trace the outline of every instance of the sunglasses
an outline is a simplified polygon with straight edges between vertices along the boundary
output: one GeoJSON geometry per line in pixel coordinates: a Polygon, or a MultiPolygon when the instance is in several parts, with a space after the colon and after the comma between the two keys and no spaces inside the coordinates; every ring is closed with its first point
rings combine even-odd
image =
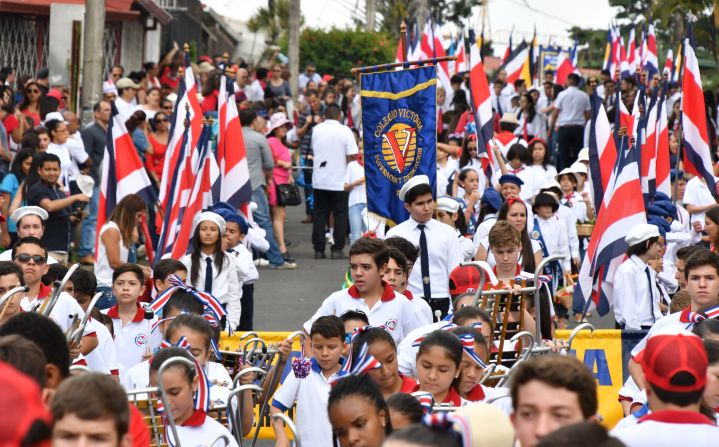
{"type": "Polygon", "coordinates": [[[170,120],[164,119],[158,119],[154,120],[158,123],[162,123],[167,122],[170,120]]]}
{"type": "Polygon", "coordinates": [[[40,93],[40,90],[38,89],[30,89],[25,92],[29,94],[31,93],[36,94],[40,93]]]}
{"type": "Polygon", "coordinates": [[[173,106],[165,106],[167,107],[163,107],[163,109],[168,110],[172,110],[173,106]]]}
{"type": "Polygon", "coordinates": [[[40,265],[45,264],[47,260],[45,256],[37,255],[20,254],[15,257],[15,260],[22,264],[27,264],[32,260],[35,264],[40,265]]]}

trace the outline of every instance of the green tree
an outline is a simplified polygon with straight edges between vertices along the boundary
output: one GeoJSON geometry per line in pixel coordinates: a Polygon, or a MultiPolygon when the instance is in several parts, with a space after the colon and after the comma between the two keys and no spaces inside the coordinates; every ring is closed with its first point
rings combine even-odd
{"type": "MultiPolygon", "coordinates": [[[[248,29],[254,33],[261,31],[265,31],[271,44],[275,44],[282,39],[287,39],[287,34],[289,27],[290,0],[277,0],[269,2],[271,6],[259,8],[255,14],[248,20],[248,29]]],[[[305,19],[300,14],[300,25],[301,27],[305,19]]]]}
{"type": "Polygon", "coordinates": [[[573,27],[568,30],[571,38],[583,44],[587,43],[589,48],[578,53],[578,63],[580,67],[587,68],[602,68],[607,38],[607,30],[585,29],[573,27]]]}
{"type": "Polygon", "coordinates": [[[460,27],[466,26],[466,19],[472,15],[472,8],[481,4],[481,0],[426,0],[423,2],[416,0],[377,0],[377,11],[381,19],[379,20],[380,30],[395,36],[399,37],[399,29],[402,19],[409,17],[417,17],[418,11],[422,2],[428,9],[428,17],[437,20],[442,23],[453,23],[460,27]]]}
{"type": "MultiPolygon", "coordinates": [[[[318,72],[334,74],[342,73],[348,75],[353,67],[390,63],[394,61],[397,42],[386,32],[369,32],[359,29],[351,30],[334,28],[328,31],[319,29],[309,28],[302,31],[300,38],[300,66],[302,67],[311,62],[315,64],[318,72]]],[[[285,39],[281,45],[284,50],[287,46],[287,42],[285,39]]]]}

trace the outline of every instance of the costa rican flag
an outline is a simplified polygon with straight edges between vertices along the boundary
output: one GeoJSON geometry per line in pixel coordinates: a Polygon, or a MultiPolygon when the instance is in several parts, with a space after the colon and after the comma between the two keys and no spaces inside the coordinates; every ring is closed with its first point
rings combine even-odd
{"type": "Polygon", "coordinates": [[[565,84],[569,75],[575,72],[575,67],[565,51],[561,50],[559,53],[557,60],[556,80],[557,84],[561,85],[565,84]]]}
{"type": "Polygon", "coordinates": [[[465,44],[463,31],[459,36],[456,53],[457,59],[455,62],[455,74],[462,73],[468,71],[468,64],[465,49],[465,44]]]}
{"type": "Polygon", "coordinates": [[[637,146],[641,148],[640,174],[643,193],[652,198],[656,189],[656,132],[658,103],[657,102],[657,91],[655,90],[652,96],[644,118],[641,134],[645,136],[642,142],[637,142],[637,146]]]}
{"type": "MultiPolygon", "coordinates": [[[[154,206],[157,200],[152,184],[122,119],[114,103],[111,106],[111,116],[108,126],[106,144],[101,169],[101,180],[97,222],[97,229],[102,228],[118,203],[129,194],[139,194],[148,206],[154,206]]],[[[99,230],[96,237],[96,248],[99,235],[99,230]]]]}
{"type": "Polygon", "coordinates": [[[233,84],[227,77],[222,76],[218,102],[219,130],[217,145],[217,161],[221,175],[219,199],[232,205],[248,217],[247,206],[251,200],[252,191],[246,154],[246,150],[236,104],[232,90],[233,84]]]}
{"type": "Polygon", "coordinates": [[[591,98],[592,114],[590,127],[589,146],[589,157],[590,169],[594,194],[593,203],[602,203],[605,189],[606,190],[617,160],[617,151],[610,124],[601,99],[595,91],[591,98]]]}
{"type": "Polygon", "coordinates": [[[516,48],[512,50],[506,61],[497,69],[497,73],[503,69],[506,70],[507,75],[506,82],[512,84],[519,79],[524,79],[527,85],[531,85],[531,81],[529,73],[529,47],[527,43],[523,41],[516,48]]]}
{"type": "Polygon", "coordinates": [[[630,74],[636,73],[637,59],[636,39],[635,34],[635,28],[631,28],[629,38],[627,44],[627,67],[630,74]]]}
{"type": "MultiPolygon", "coordinates": [[[[429,59],[442,57],[446,56],[441,36],[441,26],[437,23],[432,23],[429,19],[425,26],[424,32],[420,45],[425,57],[429,59]]],[[[451,92],[448,61],[442,61],[435,64],[437,67],[437,76],[445,92],[451,92]]]]}
{"type": "Polygon", "coordinates": [[[478,157],[480,158],[486,178],[491,179],[494,171],[500,169],[489,146],[493,136],[493,115],[490,90],[487,78],[480,54],[480,44],[476,42],[473,30],[469,30],[469,39],[471,43],[469,56],[470,68],[470,102],[476,127],[478,157]]]}
{"type": "MultiPolygon", "coordinates": [[[[713,172],[707,128],[706,111],[698,62],[695,51],[693,39],[689,37],[685,39],[684,52],[684,74],[682,86],[682,122],[684,150],[684,166],[686,171],[704,179],[713,195],[717,198],[716,181],[713,172]]],[[[691,37],[691,27],[689,33],[691,37]]]]}
{"type": "Polygon", "coordinates": [[[598,209],[597,219],[586,255],[581,266],[578,283],[574,288],[573,307],[575,312],[582,312],[588,307],[590,299],[595,302],[599,315],[608,313],[613,304],[612,281],[617,268],[624,258],[627,246],[624,238],[628,229],[640,224],[646,223],[645,207],[639,177],[638,163],[639,151],[636,146],[627,151],[628,137],[623,137],[618,162],[608,183],[603,199],[598,209]]]}
{"type": "Polygon", "coordinates": [[[197,155],[194,151],[200,136],[202,128],[201,118],[202,114],[197,95],[197,89],[193,72],[189,62],[189,56],[186,56],[186,66],[179,86],[178,97],[173,114],[172,121],[163,170],[165,174],[162,178],[160,188],[160,200],[163,212],[163,219],[158,219],[158,225],[161,221],[160,240],[158,246],[158,259],[163,255],[172,251],[172,246],[176,238],[180,221],[181,211],[187,206],[187,202],[197,169],[197,155]]]}
{"type": "Polygon", "coordinates": [[[658,64],[657,45],[656,43],[655,28],[651,23],[648,27],[647,37],[645,43],[646,46],[642,56],[642,68],[648,73],[647,80],[649,81],[653,78],[654,74],[658,73],[659,68],[658,64]]]}
{"type": "Polygon", "coordinates": [[[662,87],[662,93],[657,112],[656,137],[656,191],[661,192],[671,197],[670,166],[669,138],[668,129],[668,122],[666,98],[667,94],[668,84],[665,80],[662,87]]]}
{"type": "Polygon", "coordinates": [[[203,126],[198,145],[198,151],[199,163],[193,186],[189,195],[187,205],[182,212],[176,240],[171,251],[173,259],[178,259],[186,254],[192,235],[194,217],[203,210],[213,204],[213,197],[212,193],[213,185],[219,180],[219,167],[210,146],[212,133],[210,124],[203,126]]]}
{"type": "Polygon", "coordinates": [[[668,79],[671,79],[672,72],[673,66],[673,53],[672,49],[668,49],[666,58],[664,66],[662,72],[662,76],[667,76],[668,79]]]}

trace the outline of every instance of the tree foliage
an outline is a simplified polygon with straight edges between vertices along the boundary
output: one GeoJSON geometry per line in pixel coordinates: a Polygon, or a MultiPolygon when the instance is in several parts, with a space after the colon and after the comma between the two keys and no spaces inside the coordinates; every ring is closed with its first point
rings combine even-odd
{"type": "Polygon", "coordinates": [[[415,18],[419,15],[423,15],[443,23],[453,23],[460,27],[466,26],[466,21],[472,14],[472,8],[480,5],[481,0],[377,0],[378,19],[380,26],[380,30],[395,36],[399,36],[399,29],[402,19],[409,18],[415,18]]]}
{"type": "Polygon", "coordinates": [[[569,31],[571,38],[576,40],[582,44],[587,43],[589,48],[578,53],[578,63],[580,67],[587,68],[602,68],[602,66],[607,38],[607,31],[595,29],[584,29],[577,27],[571,27],[569,31]]]}
{"type": "MultiPolygon", "coordinates": [[[[394,62],[397,45],[397,40],[392,38],[387,32],[367,32],[363,30],[335,29],[325,30],[309,28],[302,31],[300,38],[300,66],[304,67],[308,63],[314,63],[319,73],[328,73],[332,74],[343,73],[348,76],[352,68],[359,66],[374,65],[394,62]]],[[[283,40],[281,47],[287,49],[287,41],[283,40]]]]}
{"type": "MultiPolygon", "coordinates": [[[[271,2],[272,6],[262,7],[248,20],[248,29],[253,32],[265,31],[270,42],[274,44],[282,39],[286,39],[289,28],[290,0],[275,0],[277,1],[271,2]]],[[[300,14],[300,27],[304,22],[304,18],[300,14]]]]}

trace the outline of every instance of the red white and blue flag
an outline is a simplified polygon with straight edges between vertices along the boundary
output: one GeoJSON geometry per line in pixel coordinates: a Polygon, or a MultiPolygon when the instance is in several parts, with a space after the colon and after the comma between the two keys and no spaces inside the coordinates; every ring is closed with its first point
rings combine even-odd
{"type": "Polygon", "coordinates": [[[559,54],[557,58],[556,83],[560,85],[565,84],[569,75],[575,72],[576,68],[572,61],[564,50],[560,50],[559,54]]]}
{"type": "Polygon", "coordinates": [[[642,67],[647,73],[647,81],[649,82],[659,70],[656,38],[654,25],[650,24],[648,27],[647,37],[644,45],[642,57],[642,67]]]}
{"type": "Polygon", "coordinates": [[[662,93],[657,112],[656,137],[656,191],[661,192],[671,198],[670,163],[669,136],[668,127],[667,102],[666,104],[668,83],[664,82],[662,88],[662,93]]]}
{"type": "Polygon", "coordinates": [[[114,104],[111,104],[111,116],[108,126],[107,137],[101,169],[101,179],[97,221],[97,229],[102,228],[118,203],[129,194],[136,194],[141,196],[147,205],[151,207],[155,205],[157,198],[150,180],[129,133],[128,133],[123,120],[114,104]]]}
{"type": "Polygon", "coordinates": [[[671,79],[674,62],[673,64],[673,53],[672,49],[668,49],[666,58],[664,66],[662,72],[662,76],[667,76],[668,79],[671,79]]]}
{"type": "Polygon", "coordinates": [[[613,304],[612,281],[617,268],[624,258],[627,247],[625,240],[627,229],[646,222],[645,206],[640,183],[638,165],[639,151],[635,145],[631,150],[626,150],[629,138],[623,137],[617,165],[613,172],[598,211],[597,218],[588,249],[580,270],[578,282],[574,289],[573,306],[575,312],[583,312],[589,305],[590,299],[594,302],[600,315],[608,313],[613,304]]]}
{"type": "Polygon", "coordinates": [[[709,189],[715,197],[717,196],[716,179],[713,173],[707,127],[706,110],[698,62],[695,52],[694,43],[691,38],[686,38],[684,48],[684,73],[682,88],[683,93],[682,102],[682,122],[684,154],[684,166],[686,171],[705,180],[709,189]]]}
{"type": "Polygon", "coordinates": [[[240,123],[236,104],[232,90],[233,86],[227,77],[222,76],[218,102],[219,130],[217,144],[217,161],[221,175],[219,200],[231,204],[247,216],[247,205],[251,201],[252,191],[246,154],[246,149],[240,123]]]}
{"type": "MultiPolygon", "coordinates": [[[[444,57],[446,54],[443,44],[440,24],[434,23],[429,19],[426,24],[423,36],[421,40],[421,49],[425,57],[429,59],[444,57]]],[[[436,62],[437,70],[437,76],[445,92],[451,92],[451,86],[449,72],[449,61],[436,62]]]]}
{"type": "Polygon", "coordinates": [[[607,188],[609,180],[616,164],[617,156],[616,146],[609,121],[601,99],[595,92],[591,97],[592,114],[590,126],[589,145],[589,154],[590,172],[592,177],[593,193],[594,191],[593,203],[603,203],[604,192],[607,188]]]}
{"type": "Polygon", "coordinates": [[[486,179],[491,179],[494,171],[499,169],[497,162],[494,158],[492,151],[489,145],[493,137],[493,123],[494,115],[492,110],[491,97],[488,81],[480,54],[480,44],[475,39],[473,30],[469,30],[470,50],[469,58],[470,68],[470,102],[476,128],[478,157],[480,158],[486,179]]]}

